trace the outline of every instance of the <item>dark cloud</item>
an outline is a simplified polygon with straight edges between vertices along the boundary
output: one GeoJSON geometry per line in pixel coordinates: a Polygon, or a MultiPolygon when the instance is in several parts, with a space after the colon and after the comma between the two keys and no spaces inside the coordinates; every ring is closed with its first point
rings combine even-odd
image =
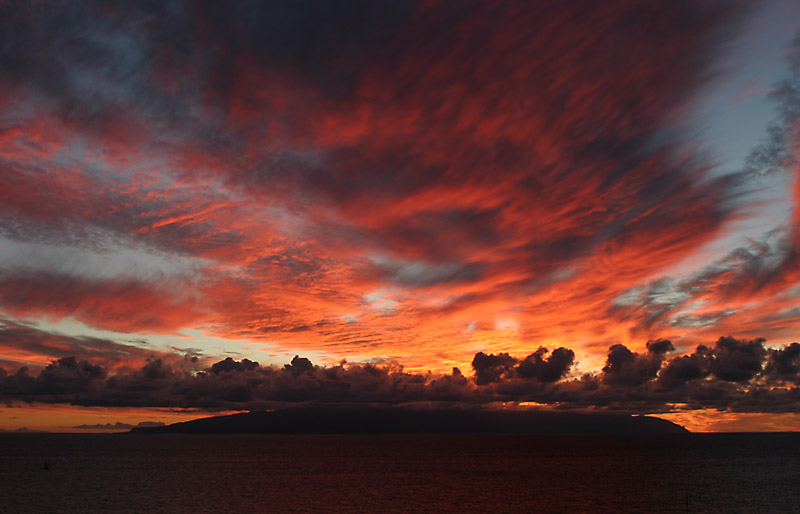
{"type": "Polygon", "coordinates": [[[209,372],[217,374],[225,372],[237,372],[254,370],[259,367],[259,363],[245,359],[241,361],[236,361],[229,357],[214,364],[209,368],[209,372]]]}
{"type": "Polygon", "coordinates": [[[476,385],[485,385],[491,383],[500,381],[501,379],[509,377],[512,372],[513,368],[519,361],[512,357],[507,353],[502,353],[497,355],[478,352],[474,357],[472,363],[473,370],[475,371],[476,385]]]}
{"type": "Polygon", "coordinates": [[[746,382],[762,371],[762,365],[766,356],[767,352],[763,345],[765,339],[756,339],[749,341],[739,340],[729,336],[720,338],[715,344],[709,369],[718,379],[734,382],[746,382]]]}
{"type": "Polygon", "coordinates": [[[283,402],[340,402],[344,401],[394,403],[421,401],[460,401],[474,385],[456,369],[449,375],[426,375],[405,373],[397,363],[375,364],[354,364],[325,367],[314,366],[307,358],[296,357],[285,368],[252,366],[252,361],[223,360],[196,374],[174,369],[159,359],[151,359],[141,369],[128,373],[118,373],[101,381],[104,369],[68,359],[50,365],[36,377],[25,367],[2,379],[0,397],[42,401],[65,402],[83,405],[189,407],[214,409],[235,408],[255,408],[283,402]],[[229,371],[220,371],[221,366],[229,371]]]}
{"type": "Polygon", "coordinates": [[[520,360],[512,357],[508,353],[494,354],[487,354],[480,352],[475,355],[472,362],[472,366],[475,373],[475,384],[481,386],[494,383],[514,381],[516,379],[529,382],[550,383],[558,381],[566,375],[574,362],[574,351],[563,347],[555,349],[548,357],[548,350],[541,346],[537,351],[520,360]]]}
{"type": "Polygon", "coordinates": [[[674,350],[674,348],[670,340],[663,339],[656,340],[651,340],[646,343],[646,347],[649,353],[652,353],[658,355],[662,355],[674,350]]]}
{"type": "Polygon", "coordinates": [[[632,412],[665,412],[679,404],[689,409],[730,409],[740,411],[791,412],[800,398],[800,387],[770,387],[777,381],[784,384],[797,381],[800,347],[797,343],[766,352],[761,339],[747,341],[724,336],[712,347],[701,345],[691,354],[676,356],[663,363],[669,344],[664,340],[651,341],[648,354],[632,352],[622,345],[612,345],[604,371],[575,378],[566,377],[574,358],[573,351],[562,347],[549,354],[542,348],[520,360],[506,354],[476,354],[475,376],[467,378],[455,367],[451,374],[409,373],[395,362],[319,366],[297,355],[284,367],[254,365],[253,361],[226,359],[196,373],[175,369],[157,359],[151,359],[140,370],[110,374],[98,366],[68,358],[56,361],[36,375],[24,367],[0,377],[0,399],[7,402],[30,401],[99,406],[193,408],[210,410],[275,408],[300,403],[345,404],[430,404],[476,405],[500,402],[532,402],[572,409],[594,408],[632,412]],[[769,352],[769,361],[763,372],[759,366],[769,352]]]}
{"type": "Polygon", "coordinates": [[[284,369],[296,376],[304,372],[308,372],[313,371],[314,367],[312,363],[309,359],[295,355],[290,363],[284,366],[284,369]]]}
{"type": "Polygon", "coordinates": [[[779,350],[769,350],[769,359],[764,372],[769,376],[782,380],[796,381],[800,376],[800,343],[795,342],[779,350]]]}
{"type": "Polygon", "coordinates": [[[603,382],[610,385],[637,386],[655,378],[661,367],[666,352],[672,349],[672,343],[667,340],[648,341],[647,346],[648,354],[640,354],[632,352],[625,346],[621,344],[613,345],[609,350],[606,363],[602,370],[602,378],[603,382]]]}
{"type": "Polygon", "coordinates": [[[138,373],[147,379],[155,380],[173,377],[173,371],[170,365],[159,359],[150,358],[144,366],[138,373]]]}
{"type": "Polygon", "coordinates": [[[541,348],[520,361],[516,369],[517,376],[524,379],[531,379],[548,383],[558,381],[566,375],[573,364],[574,360],[574,352],[569,349],[561,347],[553,351],[547,359],[543,358],[547,353],[547,349],[541,348]]]}
{"type": "Polygon", "coordinates": [[[700,345],[695,352],[690,355],[677,356],[669,360],[659,374],[659,381],[670,385],[683,383],[707,377],[710,373],[711,351],[707,346],[700,345]]]}
{"type": "Polygon", "coordinates": [[[15,390],[34,397],[41,396],[46,399],[62,398],[78,396],[89,393],[92,389],[102,389],[107,374],[106,370],[100,366],[84,361],[79,361],[74,357],[66,357],[47,365],[35,378],[26,367],[21,367],[13,374],[5,377],[4,389],[15,390]]]}
{"type": "Polygon", "coordinates": [[[189,3],[165,5],[142,2],[131,2],[105,10],[100,2],[82,1],[69,4],[42,4],[29,11],[21,2],[8,2],[2,6],[2,17],[13,29],[3,31],[0,58],[6,77],[45,97],[45,102],[55,103],[65,121],[96,132],[116,126],[111,115],[114,110],[143,112],[151,122],[166,127],[188,119],[197,90],[185,89],[168,95],[153,78],[154,64],[161,60],[156,56],[162,51],[169,57],[191,57],[193,51],[187,44],[190,31],[189,3]]]}

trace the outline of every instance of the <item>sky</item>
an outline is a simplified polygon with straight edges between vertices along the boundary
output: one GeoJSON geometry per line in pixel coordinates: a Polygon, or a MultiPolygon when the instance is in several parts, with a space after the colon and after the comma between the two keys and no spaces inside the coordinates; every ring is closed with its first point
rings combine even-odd
{"type": "Polygon", "coordinates": [[[5,2],[0,2],[0,424],[3,430],[104,431],[221,413],[313,403],[430,404],[478,408],[548,408],[658,415],[699,431],[800,430],[800,187],[798,162],[800,107],[800,1],[649,2],[337,1],[5,2]]]}

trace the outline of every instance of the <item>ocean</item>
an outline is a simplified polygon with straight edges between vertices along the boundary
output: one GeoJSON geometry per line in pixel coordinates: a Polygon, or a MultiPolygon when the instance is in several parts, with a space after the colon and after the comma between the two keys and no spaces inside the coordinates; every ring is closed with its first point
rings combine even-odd
{"type": "Polygon", "coordinates": [[[695,434],[662,436],[378,435],[172,435],[0,434],[0,513],[278,513],[283,512],[348,513],[484,512],[495,513],[620,513],[624,512],[771,513],[800,513],[800,434],[695,434]]]}

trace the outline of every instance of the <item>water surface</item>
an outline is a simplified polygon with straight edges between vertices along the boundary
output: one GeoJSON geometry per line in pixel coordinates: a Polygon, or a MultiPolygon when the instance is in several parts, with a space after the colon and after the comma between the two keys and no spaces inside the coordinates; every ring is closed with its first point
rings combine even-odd
{"type": "Polygon", "coordinates": [[[681,512],[732,513],[797,512],[800,494],[796,479],[800,474],[800,434],[698,434],[670,436],[637,436],[355,435],[122,435],[0,434],[0,511],[14,513],[144,513],[355,512],[543,512],[681,512]]]}

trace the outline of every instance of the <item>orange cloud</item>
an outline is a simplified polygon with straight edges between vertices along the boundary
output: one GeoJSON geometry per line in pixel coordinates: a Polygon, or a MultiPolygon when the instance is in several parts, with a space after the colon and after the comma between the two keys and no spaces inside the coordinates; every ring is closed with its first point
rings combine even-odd
{"type": "MultiPolygon", "coordinates": [[[[745,9],[731,2],[650,4],[625,0],[564,5],[473,3],[464,8],[440,2],[372,4],[357,16],[342,8],[278,10],[272,5],[234,10],[221,6],[197,7],[184,15],[145,16],[137,4],[113,16],[50,5],[32,16],[2,7],[17,25],[0,61],[10,63],[0,85],[0,167],[0,238],[38,248],[0,265],[0,310],[14,319],[72,319],[93,327],[131,334],[173,334],[187,328],[281,352],[314,352],[331,362],[395,359],[409,370],[445,372],[469,364],[477,352],[529,355],[541,346],[573,348],[577,373],[601,370],[613,343],[644,351],[644,341],[669,336],[681,350],[725,334],[788,343],[797,327],[797,210],[774,223],[776,229],[681,277],[663,275],[730,233],[730,221],[745,217],[756,178],[743,172],[723,175],[685,138],[687,105],[712,78],[714,65],[745,9]],[[130,256],[130,269],[95,269],[54,258],[66,246],[87,257],[130,256]],[[78,21],[44,41],[36,36],[67,13],[78,21]]],[[[74,343],[51,341],[35,350],[8,346],[4,361],[45,364],[74,343]]]]}

